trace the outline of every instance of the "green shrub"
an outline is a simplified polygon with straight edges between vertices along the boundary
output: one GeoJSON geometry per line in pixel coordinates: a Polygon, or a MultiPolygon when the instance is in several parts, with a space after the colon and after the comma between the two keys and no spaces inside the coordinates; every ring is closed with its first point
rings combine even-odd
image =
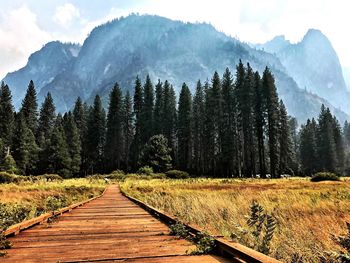
{"type": "Polygon", "coordinates": [[[12,174],[10,174],[6,172],[0,172],[0,183],[4,184],[5,183],[10,183],[14,182],[16,176],[12,174]]]}
{"type": "Polygon", "coordinates": [[[186,179],[190,177],[188,173],[184,171],[176,170],[170,170],[165,173],[168,178],[175,179],[186,179]]]}
{"type": "Polygon", "coordinates": [[[144,166],[140,168],[139,169],[137,172],[139,174],[152,175],[153,173],[153,168],[149,166],[144,166]]]}
{"type": "Polygon", "coordinates": [[[63,178],[60,176],[56,174],[44,174],[42,175],[41,175],[33,177],[33,180],[36,181],[40,181],[40,180],[49,182],[50,181],[63,181],[63,178]]]}
{"type": "Polygon", "coordinates": [[[105,178],[107,178],[113,180],[124,180],[126,176],[124,172],[125,171],[120,170],[116,170],[111,173],[105,176],[105,178]]]}
{"type": "Polygon", "coordinates": [[[336,174],[328,172],[319,172],[312,176],[311,180],[312,182],[329,181],[340,181],[340,179],[336,174]]]}
{"type": "Polygon", "coordinates": [[[13,183],[18,183],[23,181],[27,181],[31,179],[30,178],[25,176],[19,176],[14,174],[10,174],[6,172],[0,172],[0,184],[13,183]]]}
{"type": "Polygon", "coordinates": [[[27,206],[16,204],[8,204],[0,203],[0,230],[4,230],[8,228],[10,226],[21,222],[27,218],[32,210],[32,208],[27,206]]]}
{"type": "Polygon", "coordinates": [[[196,246],[196,249],[189,254],[193,255],[197,255],[208,254],[214,250],[216,243],[215,245],[215,240],[213,237],[206,233],[202,233],[202,231],[192,238],[192,241],[195,242],[196,246]]]}
{"type": "Polygon", "coordinates": [[[91,182],[97,180],[101,180],[105,179],[105,176],[104,176],[100,174],[94,174],[96,175],[91,175],[87,176],[87,179],[91,182]]]}
{"type": "Polygon", "coordinates": [[[173,236],[178,236],[182,238],[188,238],[189,236],[189,232],[185,225],[179,222],[174,223],[176,224],[170,225],[170,232],[169,234],[173,236]]]}
{"type": "Polygon", "coordinates": [[[68,205],[68,201],[66,197],[64,196],[50,196],[46,199],[45,206],[47,211],[54,211],[59,210],[59,209],[67,206],[68,205]]]}

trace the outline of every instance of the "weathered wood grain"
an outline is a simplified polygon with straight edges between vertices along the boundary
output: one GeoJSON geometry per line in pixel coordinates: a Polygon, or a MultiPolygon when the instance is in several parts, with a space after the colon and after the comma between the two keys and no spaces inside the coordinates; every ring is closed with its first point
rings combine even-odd
{"type": "Polygon", "coordinates": [[[95,199],[60,216],[51,223],[40,224],[21,232],[17,235],[9,238],[13,245],[11,249],[7,250],[7,256],[0,258],[0,262],[130,262],[156,262],[180,262],[199,262],[204,263],[231,262],[220,257],[208,255],[202,256],[191,256],[187,254],[195,248],[190,242],[169,235],[168,227],[140,207],[121,195],[118,186],[112,185],[106,190],[102,197],[95,199]]]}

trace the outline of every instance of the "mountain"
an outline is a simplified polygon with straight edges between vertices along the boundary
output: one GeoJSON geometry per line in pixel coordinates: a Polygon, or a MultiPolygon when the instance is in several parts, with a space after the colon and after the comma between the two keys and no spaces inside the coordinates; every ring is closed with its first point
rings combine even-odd
{"type": "Polygon", "coordinates": [[[5,82],[11,87],[14,103],[18,108],[25,94],[29,81],[33,80],[36,86],[37,92],[40,92],[42,87],[46,86],[54,80],[58,74],[64,71],[68,71],[79,52],[80,46],[76,44],[64,44],[58,41],[54,41],[46,44],[43,48],[31,55],[28,60],[27,65],[19,70],[12,73],[8,73],[4,79],[5,82]]]}
{"type": "Polygon", "coordinates": [[[287,70],[289,74],[297,83],[300,88],[303,88],[321,97],[326,98],[331,104],[340,108],[350,115],[350,109],[349,105],[350,97],[350,93],[346,87],[340,63],[337,55],[331,43],[328,39],[321,31],[314,29],[310,29],[299,43],[292,44],[282,36],[276,37],[270,41],[262,45],[257,45],[258,48],[274,54],[278,57],[283,65],[287,70]]]}
{"type": "Polygon", "coordinates": [[[345,82],[347,86],[347,89],[350,90],[350,67],[343,67],[343,73],[345,82]]]}
{"type": "Polygon", "coordinates": [[[203,23],[184,23],[157,16],[143,15],[131,15],[124,18],[117,19],[97,27],[89,35],[81,47],[74,45],[55,42],[47,44],[44,48],[32,55],[24,68],[9,74],[3,80],[8,83],[18,98],[15,102],[18,107],[30,79],[34,80],[37,87],[40,101],[49,91],[53,95],[58,111],[65,111],[71,108],[77,96],[81,96],[85,101],[91,101],[95,94],[101,94],[107,107],[108,93],[113,86],[116,80],[124,90],[133,90],[134,79],[138,74],[143,80],[148,73],[155,83],[158,79],[170,81],[178,91],[184,81],[194,90],[197,79],[203,80],[210,79],[216,69],[221,75],[227,66],[234,72],[237,64],[241,58],[244,63],[249,62],[253,68],[262,72],[266,66],[270,67],[276,78],[276,82],[280,96],[284,101],[290,114],[297,117],[302,123],[309,117],[317,116],[322,103],[326,104],[342,120],[349,118],[342,111],[338,110],[325,100],[316,95],[301,89],[288,72],[288,68],[281,63],[279,57],[263,50],[259,50],[217,31],[213,26],[203,23]],[[32,60],[34,55],[40,58],[36,64],[32,60]]]}

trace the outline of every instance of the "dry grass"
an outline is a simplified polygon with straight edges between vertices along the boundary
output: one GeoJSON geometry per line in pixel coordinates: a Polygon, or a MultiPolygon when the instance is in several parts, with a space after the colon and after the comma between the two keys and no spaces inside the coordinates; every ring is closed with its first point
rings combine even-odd
{"type": "Polygon", "coordinates": [[[0,184],[0,230],[26,219],[29,219],[51,210],[70,205],[71,204],[88,199],[101,194],[105,187],[104,180],[72,179],[68,180],[48,182],[44,181],[39,181],[34,183],[30,182],[23,182],[19,184],[9,183],[11,184],[0,184]]]}
{"type": "Polygon", "coordinates": [[[213,234],[230,237],[232,233],[240,237],[240,242],[254,248],[254,240],[248,235],[242,235],[242,229],[249,230],[246,222],[251,202],[256,199],[267,211],[275,216],[278,225],[272,242],[270,255],[285,262],[294,262],[298,259],[302,259],[302,262],[320,262],[322,257],[327,257],[325,252],[339,249],[331,238],[331,234],[342,234],[346,231],[345,222],[350,220],[350,180],[344,180],[340,182],[327,182],[313,183],[306,179],[296,179],[262,180],[245,179],[247,180],[207,179],[169,180],[158,180],[144,181],[128,180],[122,183],[122,189],[131,195],[144,201],[153,206],[177,216],[184,222],[198,225],[213,234]]]}

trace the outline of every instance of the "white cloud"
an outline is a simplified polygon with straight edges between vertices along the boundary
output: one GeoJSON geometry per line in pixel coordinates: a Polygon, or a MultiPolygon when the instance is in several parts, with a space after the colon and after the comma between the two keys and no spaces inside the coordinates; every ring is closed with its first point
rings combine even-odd
{"type": "Polygon", "coordinates": [[[74,19],[80,17],[80,13],[79,9],[74,6],[73,4],[69,3],[65,3],[64,5],[60,6],[57,7],[53,18],[56,23],[64,27],[69,27],[74,19]]]}
{"type": "Polygon", "coordinates": [[[28,55],[41,48],[44,43],[48,42],[51,38],[50,34],[40,29],[37,24],[37,17],[25,4],[17,9],[14,9],[6,13],[0,11],[0,34],[1,38],[0,45],[0,78],[4,77],[7,72],[15,70],[22,66],[24,66],[28,58],[28,55]]]}

